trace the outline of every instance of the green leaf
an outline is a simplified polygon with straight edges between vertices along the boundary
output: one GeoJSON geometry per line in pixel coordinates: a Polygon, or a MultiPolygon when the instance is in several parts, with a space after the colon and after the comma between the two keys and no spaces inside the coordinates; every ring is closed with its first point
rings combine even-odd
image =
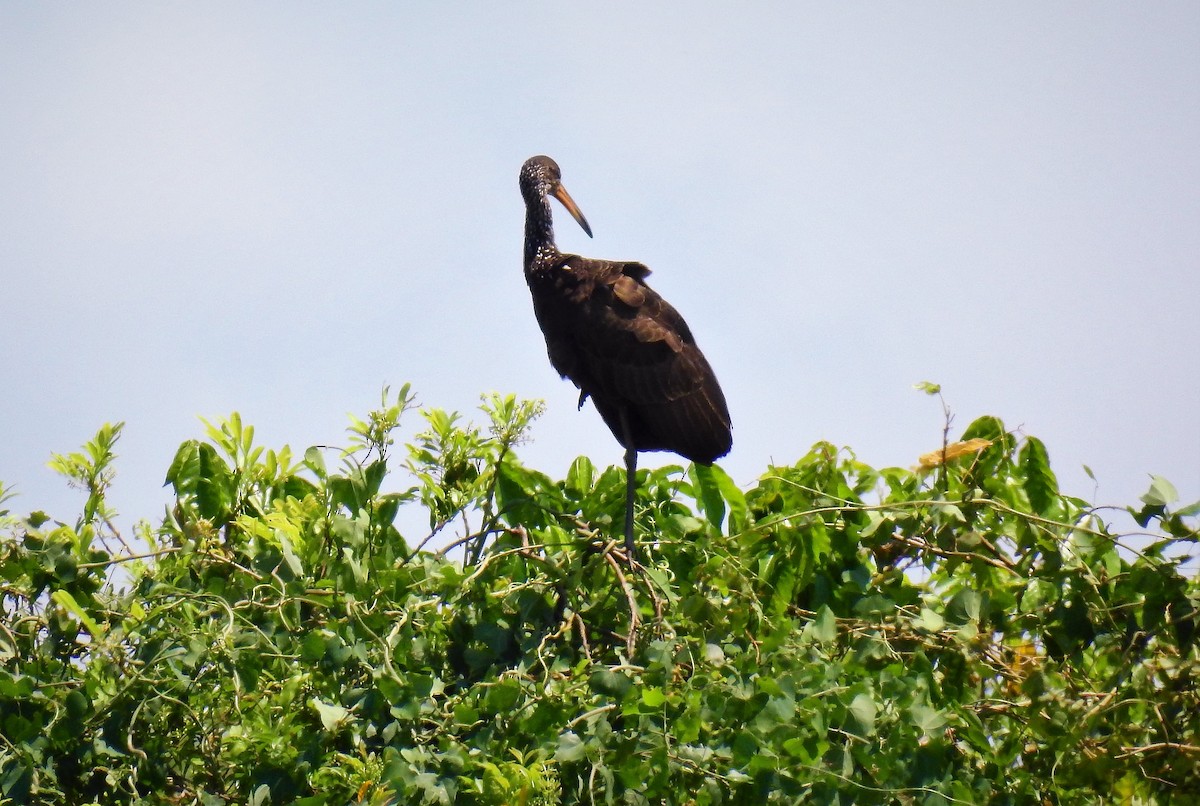
{"type": "Polygon", "coordinates": [[[76,600],[68,591],[60,589],[51,593],[51,599],[75,616],[94,639],[101,639],[106,632],[92,618],[84,608],[80,606],[76,600]]]}
{"type": "Polygon", "coordinates": [[[1149,490],[1141,496],[1140,500],[1149,506],[1156,507],[1165,507],[1178,500],[1178,493],[1173,484],[1162,476],[1152,475],[1152,481],[1149,490]]]}
{"type": "Polygon", "coordinates": [[[676,587],[662,570],[652,567],[647,567],[641,570],[662,594],[659,595],[665,595],[668,603],[672,606],[679,600],[679,595],[676,591],[676,587]]]}
{"type": "Polygon", "coordinates": [[[694,487],[697,503],[711,525],[719,531],[725,515],[725,503],[721,493],[721,489],[715,477],[717,470],[715,466],[693,463],[690,468],[689,475],[694,487]]]}
{"type": "Polygon", "coordinates": [[[882,527],[886,524],[889,528],[889,532],[894,529],[893,521],[879,512],[874,510],[870,510],[864,513],[867,520],[867,525],[860,530],[859,534],[860,538],[868,538],[872,536],[882,527]]]}
{"type": "Polygon", "coordinates": [[[873,734],[875,729],[875,721],[878,708],[871,696],[866,693],[859,693],[852,700],[847,709],[857,724],[857,733],[862,736],[869,736],[873,734]]]}
{"type": "Polygon", "coordinates": [[[324,730],[331,733],[336,731],[340,726],[350,718],[350,713],[346,708],[314,698],[310,700],[310,704],[318,713],[324,730]]]}
{"type": "Polygon", "coordinates": [[[946,614],[953,623],[960,624],[977,622],[980,617],[982,598],[978,592],[968,589],[961,589],[951,599],[946,609],[946,614]]]}
{"type": "Polygon", "coordinates": [[[324,658],[326,651],[326,636],[321,631],[313,630],[307,634],[301,643],[302,653],[301,657],[305,662],[312,663],[320,660],[324,658]]]}
{"type": "Polygon", "coordinates": [[[566,482],[567,489],[579,497],[584,497],[591,493],[595,484],[596,470],[591,460],[581,455],[573,461],[567,473],[566,482]]]}
{"type": "Polygon", "coordinates": [[[1019,598],[1020,607],[1018,612],[1025,613],[1038,613],[1045,607],[1056,602],[1059,596],[1059,586],[1046,579],[1040,578],[1033,578],[1027,582],[1024,590],[1019,598]]]}
{"type": "Polygon", "coordinates": [[[196,484],[199,477],[199,447],[201,443],[195,440],[188,440],[179,447],[166,474],[165,483],[173,485],[177,498],[195,494],[196,484]]]}
{"type": "Polygon", "coordinates": [[[730,518],[729,529],[744,528],[746,522],[748,511],[746,496],[729,475],[720,466],[713,464],[711,468],[711,475],[728,507],[730,518]]]}
{"type": "Polygon", "coordinates": [[[835,641],[837,637],[837,622],[832,610],[826,605],[818,611],[814,620],[805,627],[805,632],[810,638],[818,643],[826,644],[835,641]]]}
{"type": "Polygon", "coordinates": [[[508,711],[517,703],[521,693],[521,687],[518,681],[511,679],[505,679],[490,687],[485,698],[485,703],[488,709],[496,714],[508,711]]]}
{"type": "Polygon", "coordinates": [[[667,520],[664,526],[674,537],[682,537],[703,532],[705,527],[704,521],[690,515],[672,514],[667,520]]]}
{"type": "Polygon", "coordinates": [[[619,700],[623,698],[628,691],[633,685],[633,679],[626,673],[604,668],[593,672],[588,680],[593,691],[609,695],[619,700]]]}
{"type": "Polygon", "coordinates": [[[797,709],[796,701],[790,697],[782,696],[774,696],[769,698],[768,702],[755,718],[756,725],[763,730],[769,730],[779,725],[790,725],[794,720],[797,709]]]}
{"type": "Polygon", "coordinates": [[[65,700],[65,704],[68,717],[73,721],[77,722],[84,719],[87,715],[90,704],[86,695],[81,691],[77,689],[69,692],[65,700]]]}
{"type": "Polygon", "coordinates": [[[1057,479],[1050,468],[1048,455],[1043,443],[1035,437],[1028,437],[1021,451],[1019,463],[1024,473],[1023,487],[1035,512],[1045,515],[1050,513],[1058,495],[1057,479]]]}
{"type": "Polygon", "coordinates": [[[302,561],[293,549],[287,530],[281,528],[275,530],[275,534],[279,541],[280,547],[286,564],[293,574],[297,577],[302,577],[304,572],[302,561]]]}
{"type": "Polygon", "coordinates": [[[931,633],[936,633],[941,631],[945,626],[945,619],[938,613],[928,608],[922,608],[919,616],[914,622],[914,626],[919,629],[931,633]]]}
{"type": "Polygon", "coordinates": [[[945,716],[939,711],[924,704],[914,703],[909,710],[914,723],[925,735],[930,735],[943,728],[947,722],[945,716]]]}
{"type": "Polygon", "coordinates": [[[987,439],[994,442],[1002,440],[1006,433],[1002,421],[993,416],[982,416],[973,421],[964,431],[961,437],[962,441],[978,438],[987,439]]]}
{"type": "Polygon", "coordinates": [[[314,446],[309,448],[305,451],[304,460],[305,465],[321,480],[326,479],[328,475],[323,454],[320,448],[314,446]]]}
{"type": "Polygon", "coordinates": [[[228,466],[211,445],[199,444],[197,451],[197,473],[195,494],[198,510],[201,517],[217,523],[227,522],[233,504],[234,492],[234,480],[228,466]]]}
{"type": "Polygon", "coordinates": [[[959,506],[949,503],[939,503],[932,506],[933,511],[938,515],[959,523],[966,523],[966,518],[959,506]]]}
{"type": "Polygon", "coordinates": [[[653,687],[642,689],[641,696],[641,700],[643,704],[650,708],[660,708],[666,701],[666,696],[661,688],[653,687]]]}
{"type": "Polygon", "coordinates": [[[0,697],[12,699],[27,699],[35,690],[35,682],[32,678],[20,674],[16,674],[0,668],[0,697]]]}
{"type": "Polygon", "coordinates": [[[569,763],[582,759],[586,753],[586,747],[582,739],[572,731],[567,730],[559,736],[557,749],[554,754],[555,760],[560,763],[569,763]]]}

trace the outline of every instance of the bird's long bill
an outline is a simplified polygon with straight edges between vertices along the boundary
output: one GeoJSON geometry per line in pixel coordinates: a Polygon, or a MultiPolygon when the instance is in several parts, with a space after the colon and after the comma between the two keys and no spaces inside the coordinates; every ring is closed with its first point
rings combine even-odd
{"type": "Polygon", "coordinates": [[[592,232],[589,225],[581,211],[563,186],[559,184],[553,188],[553,194],[579,224],[589,237],[592,237],[592,232]]]}

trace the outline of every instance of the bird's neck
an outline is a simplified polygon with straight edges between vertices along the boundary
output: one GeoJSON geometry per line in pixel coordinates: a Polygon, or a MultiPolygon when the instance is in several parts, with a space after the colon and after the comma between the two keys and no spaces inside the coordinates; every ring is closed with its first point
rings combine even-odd
{"type": "Polygon", "coordinates": [[[527,203],[527,211],[525,228],[524,263],[527,271],[532,270],[537,263],[549,256],[557,255],[558,251],[554,239],[552,217],[549,200],[543,197],[527,203]]]}

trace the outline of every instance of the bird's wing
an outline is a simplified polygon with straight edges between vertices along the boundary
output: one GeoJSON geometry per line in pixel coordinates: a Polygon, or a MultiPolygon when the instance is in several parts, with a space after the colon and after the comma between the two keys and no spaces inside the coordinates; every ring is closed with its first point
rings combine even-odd
{"type": "MultiPolygon", "coordinates": [[[[627,427],[631,430],[634,443],[640,450],[671,450],[695,461],[710,462],[729,451],[731,444],[730,416],[720,385],[681,314],[643,281],[649,270],[640,263],[626,263],[604,275],[612,294],[602,313],[610,328],[624,333],[624,339],[612,339],[615,349],[591,352],[592,373],[611,394],[592,396],[601,416],[623,443],[621,409],[625,407],[627,427]]],[[[598,302],[604,300],[603,292],[592,295],[598,302]]]]}
{"type": "Polygon", "coordinates": [[[588,261],[595,283],[577,321],[576,342],[598,388],[590,391],[594,398],[603,392],[640,404],[661,404],[687,397],[717,383],[684,318],[665,300],[643,281],[651,271],[641,263],[626,262],[588,261]]]}
{"type": "Polygon", "coordinates": [[[552,364],[581,389],[581,401],[589,395],[611,430],[623,442],[621,411],[625,412],[638,450],[671,450],[699,461],[708,461],[729,451],[729,414],[718,383],[682,316],[643,281],[651,271],[641,263],[595,260],[564,254],[554,267],[536,279],[535,308],[544,332],[552,364]]]}

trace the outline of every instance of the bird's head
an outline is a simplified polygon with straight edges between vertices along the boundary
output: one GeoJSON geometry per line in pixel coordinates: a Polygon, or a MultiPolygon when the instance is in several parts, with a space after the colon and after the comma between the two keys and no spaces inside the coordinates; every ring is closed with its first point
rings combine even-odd
{"type": "Polygon", "coordinates": [[[520,174],[520,185],[523,196],[527,203],[538,202],[550,195],[554,196],[574,218],[588,235],[592,237],[591,229],[581,211],[562,185],[560,168],[554,160],[547,156],[539,155],[529,159],[523,164],[520,174]]]}

